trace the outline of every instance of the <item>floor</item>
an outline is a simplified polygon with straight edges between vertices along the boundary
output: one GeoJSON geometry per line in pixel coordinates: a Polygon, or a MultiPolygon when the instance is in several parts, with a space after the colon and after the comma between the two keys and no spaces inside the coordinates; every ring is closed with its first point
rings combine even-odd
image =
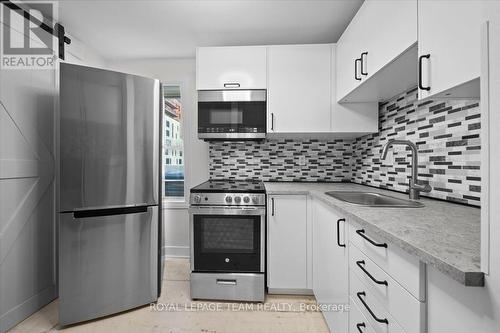
{"type": "Polygon", "coordinates": [[[257,304],[249,303],[209,302],[191,301],[189,295],[189,261],[184,259],[167,260],[163,285],[163,291],[157,303],[158,307],[155,311],[149,305],[116,315],[64,328],[58,327],[58,305],[57,300],[49,304],[13,328],[10,332],[55,332],[59,331],[70,332],[192,332],[210,333],[233,332],[302,332],[329,332],[321,313],[314,309],[315,301],[314,296],[281,296],[271,295],[266,297],[266,302],[257,309],[257,304]],[[254,306],[254,309],[245,309],[245,305],[254,306]]]}

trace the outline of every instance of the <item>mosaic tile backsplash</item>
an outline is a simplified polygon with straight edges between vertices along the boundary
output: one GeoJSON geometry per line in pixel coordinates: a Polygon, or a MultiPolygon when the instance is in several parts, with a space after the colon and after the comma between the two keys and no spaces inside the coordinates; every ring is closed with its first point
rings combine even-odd
{"type": "Polygon", "coordinates": [[[253,179],[267,181],[349,181],[351,177],[351,141],[337,140],[326,141],[316,140],[309,140],[299,141],[288,139],[270,140],[260,142],[211,142],[209,146],[210,168],[210,179],[253,179]],[[304,160],[303,166],[300,162],[301,156],[304,160]]]}
{"type": "Polygon", "coordinates": [[[481,155],[480,126],[480,109],[478,100],[429,101],[419,103],[417,99],[417,90],[413,89],[380,106],[379,111],[379,132],[356,139],[352,144],[352,182],[364,184],[406,192],[410,178],[411,152],[403,146],[393,146],[384,162],[380,157],[380,150],[389,139],[403,139],[412,141],[417,145],[419,153],[419,180],[429,183],[433,188],[431,192],[421,195],[479,206],[480,204],[481,181],[480,168],[481,155]]]}
{"type": "Polygon", "coordinates": [[[403,192],[407,192],[411,168],[411,152],[401,145],[391,148],[385,162],[380,159],[380,149],[390,139],[407,139],[417,144],[419,151],[419,179],[430,184],[434,189],[430,192],[422,195],[476,206],[480,205],[481,180],[480,169],[481,152],[480,129],[480,109],[478,100],[429,101],[418,103],[416,87],[381,105],[379,109],[379,132],[352,140],[298,139],[273,139],[262,142],[211,142],[209,146],[211,179],[259,179],[265,181],[349,181],[403,192]],[[301,166],[301,155],[305,163],[301,166]]]}

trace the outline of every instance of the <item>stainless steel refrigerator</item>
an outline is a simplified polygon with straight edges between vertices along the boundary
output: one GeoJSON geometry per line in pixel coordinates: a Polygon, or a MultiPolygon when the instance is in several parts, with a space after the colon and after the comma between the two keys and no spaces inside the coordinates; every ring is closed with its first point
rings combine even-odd
{"type": "Polygon", "coordinates": [[[116,313],[156,301],[160,292],[162,271],[161,248],[160,165],[160,144],[161,122],[159,81],[143,77],[88,67],[62,63],[60,69],[60,167],[59,272],[59,321],[62,326],[116,313]]]}

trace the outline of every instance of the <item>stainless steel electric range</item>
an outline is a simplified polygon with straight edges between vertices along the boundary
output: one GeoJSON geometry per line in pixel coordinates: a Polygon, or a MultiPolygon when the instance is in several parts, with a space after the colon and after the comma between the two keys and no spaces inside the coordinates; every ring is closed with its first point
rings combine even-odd
{"type": "Polygon", "coordinates": [[[265,289],[265,221],[266,217],[265,190],[262,182],[256,182],[225,180],[211,180],[192,188],[190,192],[190,210],[191,266],[191,299],[206,299],[251,301],[260,302],[264,301],[265,289]]]}

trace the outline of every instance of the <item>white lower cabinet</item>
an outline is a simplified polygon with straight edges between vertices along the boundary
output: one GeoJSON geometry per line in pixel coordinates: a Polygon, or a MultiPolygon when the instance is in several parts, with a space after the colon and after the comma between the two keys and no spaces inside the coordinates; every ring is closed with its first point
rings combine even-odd
{"type": "Polygon", "coordinates": [[[313,288],[314,294],[318,303],[328,308],[323,311],[324,317],[329,327],[332,332],[347,332],[348,322],[348,312],[342,309],[346,309],[349,302],[348,293],[348,257],[345,227],[346,222],[342,214],[322,202],[312,199],[313,210],[312,214],[313,226],[313,288]]]}
{"type": "Polygon", "coordinates": [[[310,259],[310,252],[307,248],[311,241],[308,241],[308,220],[307,216],[308,198],[306,195],[268,195],[267,216],[267,284],[269,293],[280,293],[293,294],[310,293],[310,282],[308,285],[308,270],[310,259]]]}

